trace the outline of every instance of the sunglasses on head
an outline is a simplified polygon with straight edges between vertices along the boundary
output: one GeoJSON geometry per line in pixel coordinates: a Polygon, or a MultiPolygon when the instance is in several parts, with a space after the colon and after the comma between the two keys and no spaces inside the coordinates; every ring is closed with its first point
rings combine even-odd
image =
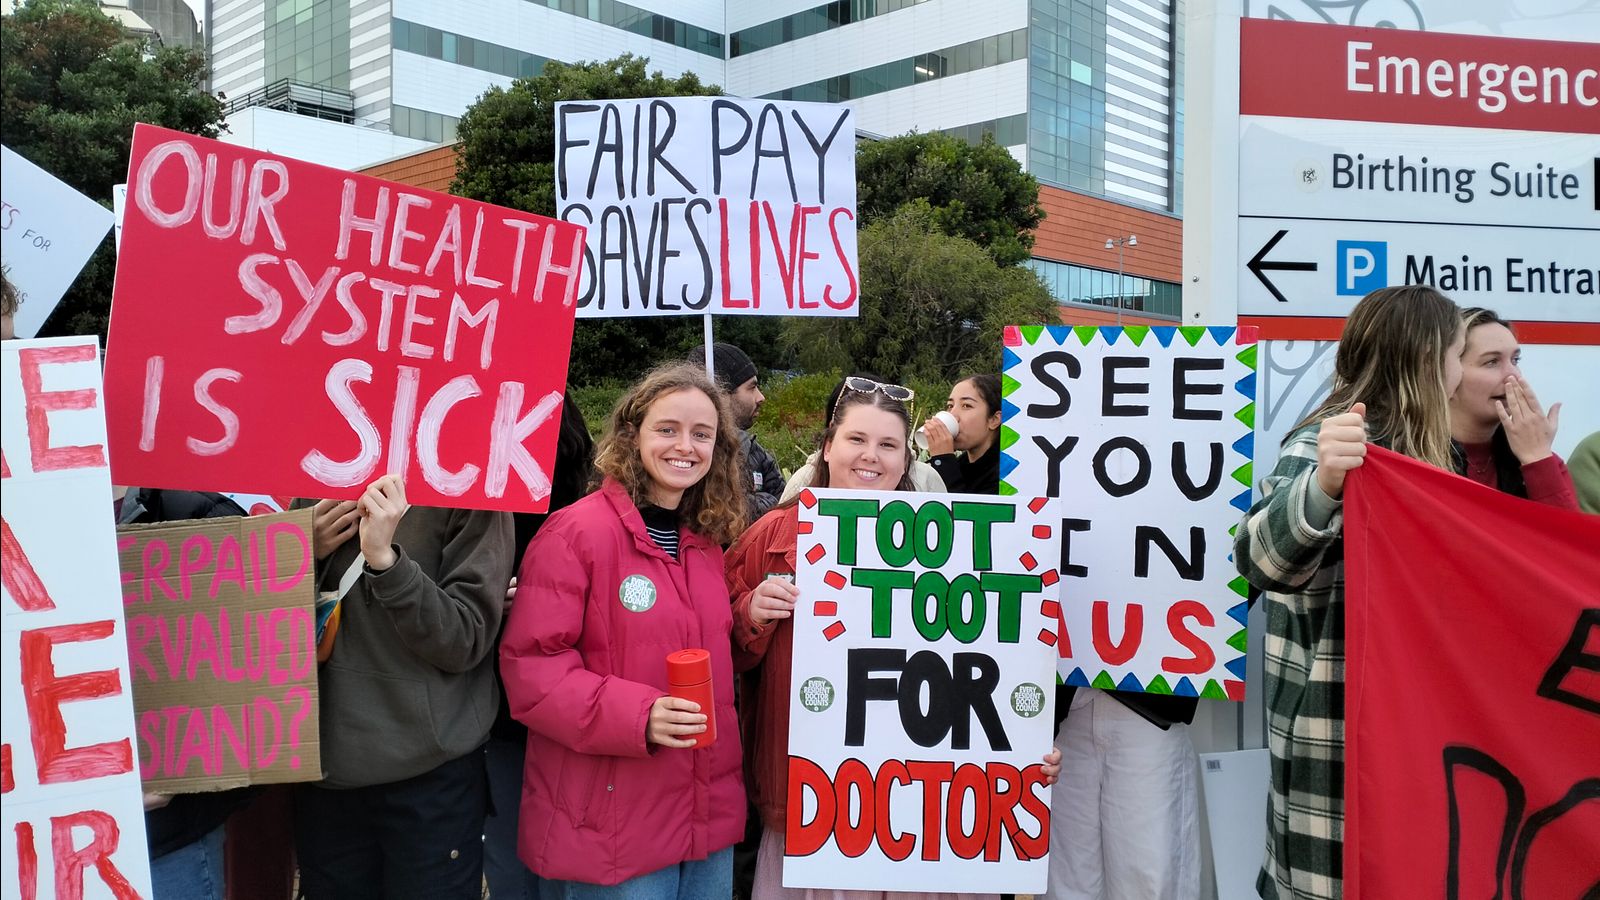
{"type": "Polygon", "coordinates": [[[856,392],[869,394],[875,391],[880,392],[889,399],[903,403],[909,403],[915,398],[915,392],[910,388],[896,384],[878,382],[861,376],[852,376],[844,379],[844,387],[848,390],[856,392]]]}

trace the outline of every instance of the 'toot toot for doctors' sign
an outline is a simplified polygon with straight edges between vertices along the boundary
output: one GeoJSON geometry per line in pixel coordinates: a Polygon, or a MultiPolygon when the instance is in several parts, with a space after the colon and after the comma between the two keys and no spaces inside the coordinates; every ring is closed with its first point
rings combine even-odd
{"type": "Polygon", "coordinates": [[[1052,746],[1060,517],[1047,499],[815,489],[801,494],[798,547],[800,601],[795,611],[784,885],[794,887],[912,891],[1040,891],[1046,883],[1050,788],[1043,782],[1042,759],[1052,746]]]}

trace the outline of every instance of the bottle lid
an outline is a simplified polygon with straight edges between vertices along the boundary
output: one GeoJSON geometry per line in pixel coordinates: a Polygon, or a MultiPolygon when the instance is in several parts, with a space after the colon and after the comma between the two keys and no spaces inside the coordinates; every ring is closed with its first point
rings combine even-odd
{"type": "Polygon", "coordinates": [[[695,684],[708,681],[712,678],[710,653],[706,649],[693,648],[669,653],[666,658],[668,682],[674,684],[695,684]]]}

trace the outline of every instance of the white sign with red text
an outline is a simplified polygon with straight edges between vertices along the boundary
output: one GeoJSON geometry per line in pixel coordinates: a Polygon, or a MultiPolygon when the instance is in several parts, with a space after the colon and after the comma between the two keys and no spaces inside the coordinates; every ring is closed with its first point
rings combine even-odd
{"type": "Polygon", "coordinates": [[[1239,22],[1238,231],[1231,262],[1238,270],[1238,311],[1271,338],[1336,338],[1344,317],[1361,297],[1382,286],[1431,283],[1464,306],[1492,307],[1504,317],[1532,325],[1523,338],[1562,343],[1600,343],[1600,125],[1600,44],[1510,38],[1246,18],[1239,22]]]}
{"type": "Polygon", "coordinates": [[[0,897],[150,897],[151,893],[125,635],[97,344],[92,336],[6,342],[0,354],[0,445],[3,449],[3,571],[0,607],[0,732],[2,736],[0,858],[5,859],[0,897]]]}
{"type": "Polygon", "coordinates": [[[585,226],[587,239],[577,314],[579,318],[703,314],[857,316],[860,292],[856,252],[855,125],[850,106],[716,97],[560,102],[556,114],[556,199],[559,218],[585,226]]]}

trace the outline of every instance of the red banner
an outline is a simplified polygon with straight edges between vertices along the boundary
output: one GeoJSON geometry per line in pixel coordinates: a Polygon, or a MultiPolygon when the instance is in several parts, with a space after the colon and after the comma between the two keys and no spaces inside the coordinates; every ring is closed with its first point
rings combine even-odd
{"type": "Polygon", "coordinates": [[[107,356],[106,395],[113,477],[119,484],[321,498],[356,498],[370,481],[386,473],[404,474],[410,503],[533,512],[546,509],[572,332],[584,234],[579,226],[140,124],[135,133],[107,356]]]}
{"type": "Polygon", "coordinates": [[[1593,43],[1546,41],[1246,18],[1241,21],[1240,114],[1575,133],[1600,133],[1600,52],[1593,43]]]}
{"type": "Polygon", "coordinates": [[[1374,449],[1350,482],[1345,508],[1346,591],[1346,770],[1345,897],[1350,898],[1576,898],[1593,896],[1600,879],[1600,518],[1516,499],[1396,454],[1374,449]]]}

